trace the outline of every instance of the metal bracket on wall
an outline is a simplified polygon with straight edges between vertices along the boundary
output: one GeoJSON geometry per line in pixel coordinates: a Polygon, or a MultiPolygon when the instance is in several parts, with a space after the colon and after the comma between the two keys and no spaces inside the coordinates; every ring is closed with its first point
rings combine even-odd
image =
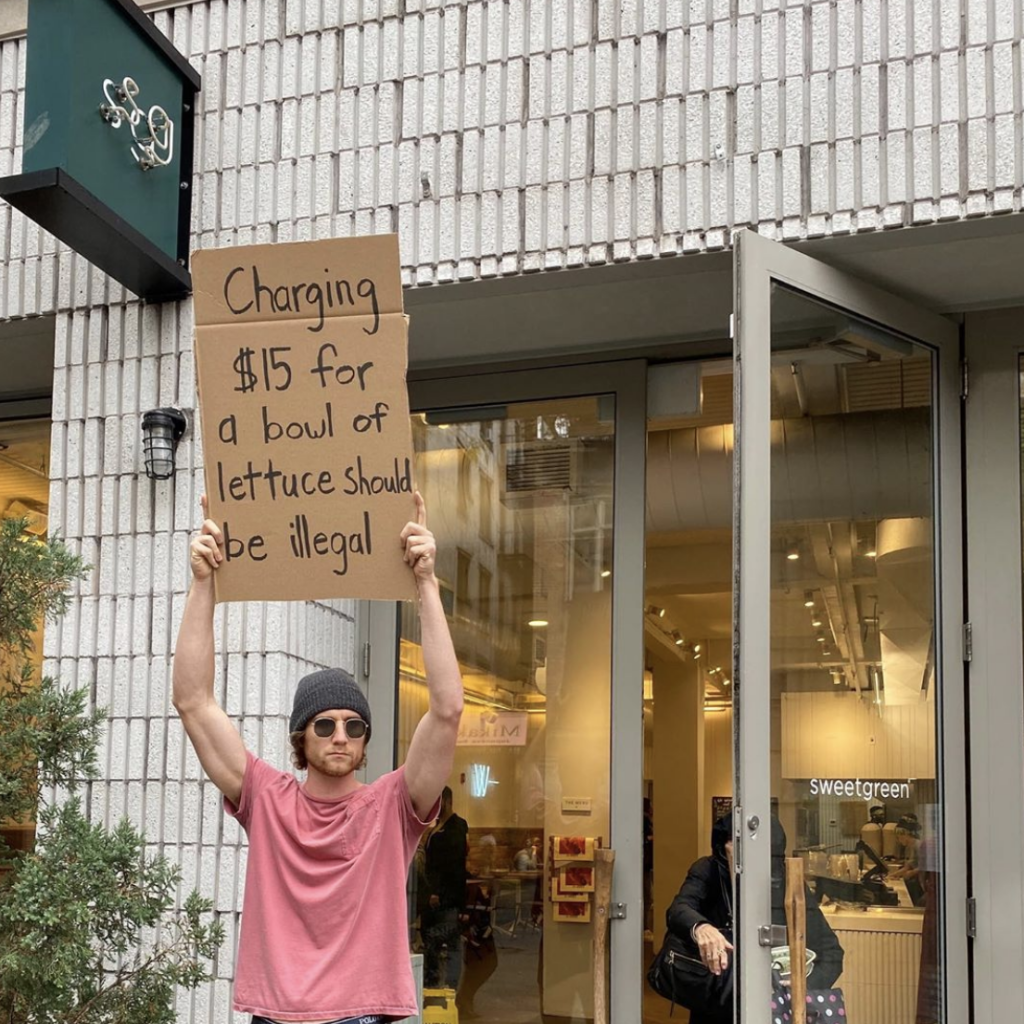
{"type": "Polygon", "coordinates": [[[623,920],[627,919],[627,904],[623,902],[614,902],[610,904],[609,917],[610,920],[623,920]]]}

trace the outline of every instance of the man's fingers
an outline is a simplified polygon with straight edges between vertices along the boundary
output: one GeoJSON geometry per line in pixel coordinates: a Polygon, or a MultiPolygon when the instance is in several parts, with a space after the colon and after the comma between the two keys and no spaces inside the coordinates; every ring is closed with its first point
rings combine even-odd
{"type": "Polygon", "coordinates": [[[203,518],[203,522],[201,528],[201,533],[211,535],[220,543],[223,538],[221,529],[217,523],[210,518],[209,509],[209,503],[207,495],[205,493],[201,495],[200,500],[203,518]]]}
{"type": "Polygon", "coordinates": [[[413,546],[408,549],[405,556],[407,563],[413,566],[422,559],[426,558],[432,560],[434,556],[433,548],[427,546],[413,546]]]}
{"type": "Polygon", "coordinates": [[[418,490],[414,492],[414,498],[416,509],[416,523],[421,526],[426,526],[426,518],[425,503],[421,493],[418,490]]]}
{"type": "Polygon", "coordinates": [[[197,548],[198,552],[201,557],[212,566],[215,567],[219,564],[220,559],[217,553],[211,549],[203,548],[197,548]]]}
{"type": "Polygon", "coordinates": [[[213,564],[220,562],[223,557],[217,545],[212,536],[204,535],[196,539],[194,547],[204,555],[213,564]]]}
{"type": "Polygon", "coordinates": [[[409,521],[403,528],[399,536],[403,541],[412,536],[427,537],[434,536],[424,523],[413,522],[409,521]]]}
{"type": "Polygon", "coordinates": [[[212,537],[219,545],[223,540],[223,533],[219,525],[213,519],[208,519],[204,521],[202,529],[204,535],[212,537]]]}

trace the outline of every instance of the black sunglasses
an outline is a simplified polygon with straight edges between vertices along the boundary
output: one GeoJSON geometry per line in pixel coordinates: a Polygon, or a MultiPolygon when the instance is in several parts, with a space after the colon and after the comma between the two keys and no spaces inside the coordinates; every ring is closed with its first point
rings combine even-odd
{"type": "Polygon", "coordinates": [[[319,737],[327,738],[333,735],[337,725],[341,724],[348,739],[354,740],[364,737],[368,731],[368,724],[360,718],[351,718],[338,722],[331,718],[317,718],[313,724],[314,733],[319,737]]]}

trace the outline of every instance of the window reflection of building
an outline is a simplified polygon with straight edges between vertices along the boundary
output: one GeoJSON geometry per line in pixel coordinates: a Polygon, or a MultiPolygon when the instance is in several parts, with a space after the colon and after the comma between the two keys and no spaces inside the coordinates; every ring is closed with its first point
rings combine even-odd
{"type": "MultiPolygon", "coordinates": [[[[469,887],[479,919],[481,898],[489,903],[496,964],[487,959],[488,974],[472,997],[474,1010],[500,1023],[502,1007],[489,993],[516,989],[518,1021],[527,1007],[572,1021],[592,1015],[590,925],[555,923],[545,893],[550,874],[546,839],[558,834],[608,835],[611,592],[606,571],[611,551],[613,408],[594,398],[492,410],[451,414],[413,418],[417,479],[424,490],[433,528],[442,540],[437,575],[453,594],[451,627],[464,678],[467,704],[452,778],[455,810],[469,822],[469,887]],[[562,814],[561,796],[587,797],[590,813],[584,817],[562,814]],[[520,855],[524,849],[536,849],[532,867],[520,855]]],[[[414,610],[403,607],[399,694],[399,758],[407,747],[413,725],[427,705],[414,610]]]]}

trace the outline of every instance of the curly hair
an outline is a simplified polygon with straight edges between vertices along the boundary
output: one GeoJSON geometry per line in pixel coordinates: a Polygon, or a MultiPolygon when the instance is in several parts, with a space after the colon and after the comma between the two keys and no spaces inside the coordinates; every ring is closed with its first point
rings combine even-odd
{"type": "MultiPolygon", "coordinates": [[[[305,750],[305,731],[296,731],[288,734],[292,749],[292,763],[297,770],[306,770],[308,766],[308,761],[305,750]]],[[[359,763],[354,766],[355,771],[361,770],[366,765],[366,744],[364,744],[363,753],[359,763]]]]}

